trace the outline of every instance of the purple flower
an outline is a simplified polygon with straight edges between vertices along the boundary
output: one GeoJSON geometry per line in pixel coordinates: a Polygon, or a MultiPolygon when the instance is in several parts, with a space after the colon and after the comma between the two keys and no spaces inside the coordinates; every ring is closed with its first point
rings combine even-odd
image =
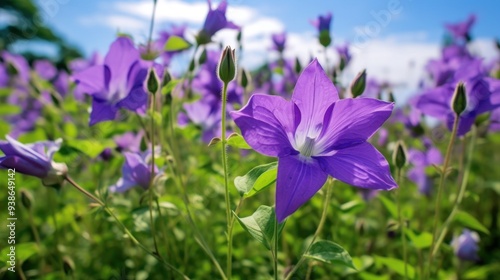
{"type": "Polygon", "coordinates": [[[213,35],[220,30],[225,28],[232,29],[239,29],[241,28],[230,21],[228,21],[226,17],[227,1],[223,0],[216,9],[212,9],[211,0],[207,0],[209,8],[204,24],[202,29],[197,36],[197,41],[199,45],[206,44],[210,42],[213,35]]]}
{"type": "Polygon", "coordinates": [[[6,137],[7,141],[0,141],[0,148],[3,152],[4,156],[0,157],[0,168],[7,169],[15,169],[17,172],[36,177],[41,178],[46,185],[50,185],[59,182],[62,176],[67,173],[67,166],[63,163],[57,163],[53,161],[53,154],[59,150],[62,140],[37,142],[30,144],[23,144],[19,142],[7,135],[6,137]]]}
{"type": "Polygon", "coordinates": [[[231,112],[232,116],[249,145],[256,151],[267,156],[278,157],[278,171],[276,187],[276,209],[277,217],[280,222],[290,215],[311,198],[323,185],[329,175],[343,182],[363,188],[388,190],[397,187],[390,173],[389,165],[383,156],[367,141],[385,121],[391,115],[394,104],[368,98],[358,99],[339,99],[338,92],[316,59],[303,71],[297,82],[290,102],[281,97],[258,94],[253,95],[246,106],[239,111],[231,112]]]}
{"type": "Polygon", "coordinates": [[[472,26],[475,22],[477,17],[473,14],[472,14],[463,22],[462,22],[455,24],[445,24],[445,26],[455,39],[462,39],[469,40],[470,30],[472,26]]]}
{"type": "Polygon", "coordinates": [[[351,60],[351,55],[349,51],[349,46],[348,44],[344,44],[346,45],[336,47],[336,50],[341,60],[341,65],[343,65],[342,69],[343,68],[347,66],[351,60]]]}
{"type": "Polygon", "coordinates": [[[0,64],[0,88],[3,88],[8,86],[9,79],[9,75],[8,74],[7,69],[4,65],[0,64]]]}
{"type": "Polygon", "coordinates": [[[330,12],[325,15],[326,16],[321,16],[321,15],[315,20],[311,20],[311,24],[317,28],[319,32],[320,33],[325,31],[329,33],[330,32],[330,28],[332,17],[332,13],[330,12]]]}
{"type": "Polygon", "coordinates": [[[48,60],[42,59],[44,60],[38,60],[34,62],[34,67],[33,67],[37,74],[42,78],[46,80],[51,80],[56,76],[57,72],[57,70],[55,66],[48,60]]]}
{"type": "Polygon", "coordinates": [[[461,81],[465,81],[467,97],[467,108],[460,116],[457,135],[462,136],[470,130],[477,116],[483,113],[494,110],[496,108],[500,107],[500,90],[494,90],[498,81],[486,77],[482,69],[480,60],[473,60],[457,70],[454,76],[453,82],[447,83],[441,86],[427,90],[415,100],[416,107],[424,114],[440,119],[446,122],[448,129],[452,130],[455,114],[451,107],[451,100],[456,86],[456,82],[461,81]]]}
{"type": "Polygon", "coordinates": [[[286,32],[284,32],[280,33],[274,34],[270,37],[272,37],[273,45],[273,49],[281,53],[284,50],[286,41],[286,32]]]}
{"type": "MultiPolygon", "coordinates": [[[[122,169],[122,178],[119,179],[115,185],[110,186],[110,192],[124,192],[135,186],[139,186],[144,189],[148,189],[150,185],[151,175],[151,165],[149,162],[151,159],[151,150],[143,153],[124,152],[125,160],[122,169]]],[[[156,165],[154,169],[156,175],[158,175],[158,169],[156,165]]]]}
{"type": "Polygon", "coordinates": [[[71,72],[75,73],[80,72],[90,67],[97,65],[99,65],[103,63],[102,58],[97,52],[94,52],[88,60],[86,59],[80,58],[72,60],[69,64],[69,68],[71,69],[71,72]]]}
{"type": "Polygon", "coordinates": [[[479,240],[479,236],[476,232],[468,230],[469,229],[464,229],[461,235],[456,238],[454,238],[452,242],[452,246],[457,257],[463,260],[472,261],[478,261],[479,259],[478,254],[479,248],[478,244],[479,240]]]}
{"type": "Polygon", "coordinates": [[[120,37],[113,42],[108,53],[105,58],[104,65],[99,65],[93,66],[76,74],[73,76],[79,89],[92,96],[92,107],[89,124],[93,125],[100,122],[115,119],[119,109],[123,108],[134,112],[141,113],[145,111],[148,96],[143,87],[143,84],[147,74],[147,68],[142,65],[139,52],[133,45],[130,39],[124,37],[120,37]]]}
{"type": "Polygon", "coordinates": [[[128,132],[122,135],[120,135],[113,137],[114,140],[117,145],[117,150],[120,151],[128,151],[136,153],[140,151],[140,146],[142,138],[144,134],[143,131],[138,132],[140,133],[135,134],[132,132],[128,132]]]}
{"type": "Polygon", "coordinates": [[[434,147],[429,139],[424,139],[424,150],[422,151],[415,149],[409,149],[408,154],[409,162],[414,166],[408,170],[408,178],[416,184],[421,194],[430,195],[432,187],[432,181],[427,175],[425,171],[426,167],[436,164],[437,165],[442,164],[443,160],[441,153],[438,149],[434,147]]]}
{"type": "Polygon", "coordinates": [[[53,83],[54,85],[54,87],[59,94],[64,97],[69,91],[69,79],[70,77],[66,71],[60,71],[57,77],[53,83]]]}
{"type": "MultiPolygon", "coordinates": [[[[220,137],[222,129],[221,124],[221,101],[213,98],[206,97],[192,103],[183,104],[185,105],[183,107],[186,112],[187,118],[193,123],[201,128],[202,132],[202,142],[208,143],[215,137],[220,137]]],[[[229,104],[227,104],[228,110],[232,110],[232,106],[229,104]]],[[[183,116],[180,116],[182,121],[183,116]]]]}
{"type": "Polygon", "coordinates": [[[13,76],[16,84],[19,85],[24,85],[28,84],[30,77],[29,78],[30,72],[30,68],[28,63],[23,56],[19,55],[12,54],[6,51],[3,51],[1,57],[3,58],[5,65],[7,69],[12,68],[16,72],[13,76]]]}

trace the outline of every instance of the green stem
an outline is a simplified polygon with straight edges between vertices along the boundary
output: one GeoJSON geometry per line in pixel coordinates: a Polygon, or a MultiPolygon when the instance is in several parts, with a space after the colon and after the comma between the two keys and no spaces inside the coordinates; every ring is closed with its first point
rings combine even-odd
{"type": "MultiPolygon", "coordinates": [[[[403,254],[405,273],[405,279],[408,279],[407,257],[407,249],[405,233],[405,222],[403,218],[401,206],[401,189],[397,189],[397,204],[399,220],[401,232],[401,237],[403,245],[403,254]]],[[[401,168],[398,168],[397,170],[396,181],[397,179],[397,184],[400,188],[401,178],[401,168]]]]}
{"type": "Polygon", "coordinates": [[[153,206],[152,204],[153,200],[153,196],[155,169],[155,118],[154,120],[156,93],[150,95],[152,100],[151,103],[151,149],[152,150],[151,157],[151,167],[149,187],[148,191],[149,193],[149,200],[148,204],[150,217],[151,231],[153,238],[155,252],[154,253],[159,255],[158,245],[156,235],[155,227],[155,223],[153,217],[153,206]]]}
{"type": "Polygon", "coordinates": [[[226,137],[226,113],[227,97],[227,93],[228,83],[224,83],[222,91],[222,101],[221,120],[222,132],[221,139],[222,143],[221,147],[222,151],[222,161],[224,173],[225,200],[226,208],[227,232],[227,239],[228,243],[227,252],[227,266],[226,270],[227,278],[231,280],[232,268],[232,240],[231,217],[231,209],[229,188],[228,177],[228,167],[226,149],[227,142],[226,137]]]}
{"type": "Polygon", "coordinates": [[[279,238],[278,229],[278,222],[277,217],[275,217],[274,230],[274,279],[277,280],[278,280],[278,253],[279,249],[278,244],[278,236],[279,238]]]}
{"type": "Polygon", "coordinates": [[[63,269],[63,259],[58,247],[59,247],[59,244],[61,241],[59,233],[56,215],[56,211],[55,211],[54,207],[57,207],[58,203],[53,201],[52,196],[50,193],[50,190],[47,190],[48,198],[48,202],[50,206],[51,204],[50,210],[51,208],[51,217],[53,221],[54,225],[54,236],[56,240],[55,248],[57,261],[58,262],[61,269],[63,269]]]}
{"type": "Polygon", "coordinates": [[[127,236],[131,239],[134,244],[138,246],[142,249],[148,254],[154,257],[161,263],[168,268],[182,276],[183,279],[190,279],[165,260],[160,256],[151,251],[137,239],[135,237],[107,205],[99,199],[84,189],[80,186],[72,179],[67,175],[63,178],[67,181],[74,187],[81,192],[93,200],[101,206],[109,215],[113,217],[116,223],[120,226],[127,236]]]}
{"type": "Polygon", "coordinates": [[[432,251],[432,255],[434,255],[438,252],[439,248],[445,237],[448,231],[449,227],[453,220],[459,209],[459,206],[463,198],[466,189],[471,166],[472,158],[473,153],[477,135],[477,130],[473,125],[472,131],[472,135],[468,150],[468,156],[462,181],[459,190],[459,192],[455,200],[452,210],[443,225],[443,228],[432,251]]]}
{"type": "Polygon", "coordinates": [[[451,155],[451,153],[456,136],[458,128],[459,116],[455,116],[455,119],[453,125],[451,137],[448,145],[446,153],[443,167],[441,171],[441,175],[439,184],[438,189],[438,193],[436,201],[435,210],[435,214],[433,228],[433,236],[428,264],[427,275],[430,275],[431,267],[433,262],[434,254],[432,253],[434,250],[436,240],[436,236],[438,231],[438,223],[440,216],[440,206],[444,184],[451,155]]]}
{"type": "Polygon", "coordinates": [[[290,273],[286,276],[285,280],[290,280],[293,275],[299,268],[305,260],[306,260],[305,255],[310,249],[312,245],[318,237],[325,223],[327,214],[328,207],[330,203],[331,193],[331,189],[334,183],[334,179],[330,179],[330,183],[327,184],[326,189],[326,193],[324,202],[322,216],[321,214],[320,222],[312,239],[306,250],[304,252],[299,260],[290,273]]]}
{"type": "Polygon", "coordinates": [[[153,31],[155,17],[156,11],[157,0],[153,0],[153,9],[151,21],[150,25],[148,41],[147,48],[148,53],[149,53],[152,39],[152,35],[153,31]]]}

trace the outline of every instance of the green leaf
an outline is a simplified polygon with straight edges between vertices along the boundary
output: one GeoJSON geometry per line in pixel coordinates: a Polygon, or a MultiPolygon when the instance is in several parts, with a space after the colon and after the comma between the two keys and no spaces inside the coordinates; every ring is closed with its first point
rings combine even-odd
{"type": "Polygon", "coordinates": [[[251,148],[242,136],[236,133],[232,133],[227,139],[227,144],[230,146],[235,147],[241,149],[251,149],[251,148]]]}
{"type": "Polygon", "coordinates": [[[167,94],[171,93],[174,88],[183,80],[181,79],[176,79],[168,82],[162,89],[162,94],[167,94]]]}
{"type": "Polygon", "coordinates": [[[96,157],[105,149],[109,147],[113,147],[116,145],[112,140],[108,140],[100,141],[92,139],[72,139],[67,141],[64,143],[68,146],[80,151],[85,154],[91,158],[95,158],[96,157]]]}
{"type": "Polygon", "coordinates": [[[342,212],[347,213],[356,213],[362,210],[365,206],[365,202],[361,200],[354,200],[343,204],[339,207],[342,212]]]}
{"type": "Polygon", "coordinates": [[[389,212],[394,219],[398,219],[398,214],[396,205],[389,199],[382,195],[380,195],[378,196],[382,203],[389,212]]]}
{"type": "Polygon", "coordinates": [[[462,211],[458,211],[456,215],[454,220],[461,224],[461,225],[469,228],[472,229],[480,231],[486,234],[490,234],[488,229],[483,225],[474,217],[471,215],[467,213],[462,211]]]}
{"type": "MultiPolygon", "coordinates": [[[[251,216],[242,218],[238,217],[233,211],[233,213],[239,222],[242,227],[249,233],[258,241],[264,245],[267,249],[271,250],[271,243],[274,238],[274,230],[276,219],[275,211],[273,207],[262,205],[251,216]]],[[[280,223],[278,226],[278,235],[280,234],[283,228],[285,223],[280,223]]]]}
{"type": "Polygon", "coordinates": [[[261,191],[265,188],[271,185],[276,180],[277,170],[277,162],[273,162],[268,164],[260,165],[251,169],[248,173],[243,176],[238,176],[234,179],[234,183],[241,196],[250,197],[261,191]]]}
{"type": "Polygon", "coordinates": [[[181,37],[173,35],[175,36],[170,36],[165,44],[164,49],[166,51],[179,51],[187,49],[191,47],[193,45],[181,37]]]}
{"type": "Polygon", "coordinates": [[[321,240],[314,243],[309,250],[309,251],[304,254],[305,257],[327,263],[334,264],[340,264],[348,267],[353,269],[357,269],[354,265],[351,257],[348,252],[339,245],[333,242],[325,240],[321,240]]]}
{"type": "MultiPolygon", "coordinates": [[[[397,273],[402,276],[405,276],[405,266],[404,261],[402,261],[398,259],[392,258],[388,258],[376,256],[375,258],[376,262],[386,266],[391,270],[397,273]]],[[[415,276],[415,269],[409,264],[407,264],[408,277],[412,280],[415,276]]]]}
{"type": "Polygon", "coordinates": [[[412,243],[415,248],[422,249],[428,248],[431,246],[432,242],[432,234],[428,232],[422,232],[422,233],[418,235],[416,234],[412,231],[408,229],[405,229],[405,233],[408,237],[412,243]]]}
{"type": "Polygon", "coordinates": [[[3,103],[5,104],[0,104],[0,115],[14,115],[20,113],[21,109],[19,106],[9,104],[3,103]]]}
{"type": "Polygon", "coordinates": [[[25,243],[13,245],[8,245],[0,251],[0,260],[1,262],[5,262],[9,261],[10,257],[10,256],[6,255],[11,252],[9,247],[14,246],[15,248],[15,258],[17,263],[21,263],[29,258],[33,255],[38,253],[38,246],[33,242],[28,242],[30,243],[25,243]]]}

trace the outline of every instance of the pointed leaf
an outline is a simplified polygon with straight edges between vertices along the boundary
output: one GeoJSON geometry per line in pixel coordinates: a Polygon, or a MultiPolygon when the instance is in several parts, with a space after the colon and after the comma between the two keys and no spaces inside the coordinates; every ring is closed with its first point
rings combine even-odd
{"type": "Polygon", "coordinates": [[[392,201],[384,196],[380,195],[378,196],[382,203],[389,212],[394,219],[398,219],[397,208],[393,201],[392,201]]]}
{"type": "Polygon", "coordinates": [[[167,51],[179,51],[187,49],[191,47],[193,45],[181,37],[173,35],[175,36],[170,36],[165,44],[164,50],[167,51]]]}
{"type": "Polygon", "coordinates": [[[314,243],[309,250],[309,251],[303,255],[308,258],[332,264],[339,264],[355,269],[357,268],[354,265],[351,257],[348,252],[339,245],[330,241],[322,240],[314,243]]]}
{"type": "MultiPolygon", "coordinates": [[[[242,218],[238,217],[235,213],[233,213],[238,220],[241,226],[249,233],[258,241],[264,245],[267,249],[271,249],[271,243],[274,238],[274,230],[276,219],[275,211],[273,207],[262,205],[251,216],[242,218]]],[[[280,223],[278,226],[278,237],[284,227],[284,223],[280,223]]]]}
{"type": "Polygon", "coordinates": [[[273,162],[268,164],[260,165],[251,169],[248,173],[243,176],[237,176],[234,181],[234,183],[241,196],[249,197],[254,195],[269,186],[276,181],[277,169],[277,162],[273,162]]]}
{"type": "Polygon", "coordinates": [[[458,211],[456,215],[454,220],[456,221],[462,225],[471,229],[477,230],[487,234],[490,234],[488,229],[483,225],[474,217],[471,215],[467,213],[462,211],[458,211]]]}
{"type": "Polygon", "coordinates": [[[227,144],[233,147],[239,148],[242,149],[251,149],[251,148],[241,135],[240,135],[236,133],[232,133],[227,139],[227,144]]]}
{"type": "MultiPolygon", "coordinates": [[[[388,267],[391,270],[397,273],[402,276],[405,276],[405,266],[404,262],[398,259],[393,258],[377,257],[379,256],[375,257],[376,261],[377,262],[388,267]]],[[[406,264],[407,265],[408,277],[412,280],[415,276],[415,269],[410,264],[406,264]]]]}
{"type": "Polygon", "coordinates": [[[10,256],[6,255],[11,252],[9,247],[14,246],[15,248],[15,252],[16,260],[18,263],[22,263],[33,255],[38,253],[38,246],[33,242],[28,242],[30,243],[25,243],[7,246],[0,251],[0,260],[1,262],[5,262],[9,261],[10,256]]]}

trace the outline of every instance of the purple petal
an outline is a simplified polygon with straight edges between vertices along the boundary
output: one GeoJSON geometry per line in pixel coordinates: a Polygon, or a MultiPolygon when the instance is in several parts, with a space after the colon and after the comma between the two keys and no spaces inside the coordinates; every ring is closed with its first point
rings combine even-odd
{"type": "Polygon", "coordinates": [[[53,64],[49,61],[44,59],[45,60],[38,60],[34,62],[34,68],[40,77],[46,80],[50,80],[54,78],[57,74],[57,70],[53,64]]]}
{"type": "Polygon", "coordinates": [[[110,120],[114,120],[118,111],[118,109],[114,106],[110,104],[105,101],[99,101],[95,98],[93,98],[89,124],[91,126],[97,123],[110,120]]]}
{"type": "Polygon", "coordinates": [[[450,112],[451,112],[450,103],[454,90],[453,86],[450,84],[445,85],[428,91],[419,97],[416,101],[416,105],[419,110],[423,113],[427,115],[441,119],[445,119],[450,112]]]}
{"type": "Polygon", "coordinates": [[[339,100],[332,105],[326,113],[322,132],[318,138],[317,146],[320,153],[327,153],[332,150],[336,150],[359,144],[364,142],[374,134],[380,127],[391,115],[394,104],[375,99],[367,98],[359,99],[345,99],[339,100]]]}
{"type": "Polygon", "coordinates": [[[113,93],[119,90],[121,86],[127,83],[127,79],[129,75],[129,72],[134,64],[138,62],[140,58],[140,53],[134,46],[129,38],[121,37],[113,42],[108,53],[105,58],[105,64],[109,69],[111,73],[111,78],[109,82],[108,89],[111,93],[113,93]]]}
{"type": "Polygon", "coordinates": [[[109,68],[103,65],[96,65],[88,68],[72,76],[77,85],[77,89],[81,92],[89,94],[101,99],[106,99],[108,96],[106,88],[106,82],[109,78],[111,74],[109,68]]]}
{"type": "Polygon", "coordinates": [[[122,193],[130,189],[135,186],[136,186],[135,182],[129,181],[122,178],[120,178],[115,185],[110,186],[110,188],[109,188],[111,192],[115,192],[122,193]]]}
{"type": "Polygon", "coordinates": [[[282,222],[287,217],[293,213],[302,205],[310,199],[323,185],[327,179],[327,175],[320,167],[316,161],[304,158],[297,155],[291,155],[285,157],[279,158],[276,188],[276,213],[278,222],[282,222]]]}
{"type": "Polygon", "coordinates": [[[117,103],[117,107],[122,108],[124,108],[131,111],[135,111],[141,108],[145,108],[146,104],[147,106],[148,95],[144,90],[142,86],[132,89],[130,92],[126,97],[119,102],[117,103]]]}
{"type": "Polygon", "coordinates": [[[351,185],[364,188],[389,190],[398,187],[390,173],[389,165],[383,155],[379,152],[370,144],[366,142],[358,145],[339,150],[333,156],[321,157],[315,157],[319,162],[321,166],[328,174],[337,179],[351,185]]]}
{"type": "Polygon", "coordinates": [[[6,156],[4,157],[0,157],[0,168],[6,168],[4,169],[13,168],[18,172],[24,174],[33,176],[43,178],[47,176],[49,170],[46,165],[41,165],[25,159],[19,156],[6,156]]]}
{"type": "Polygon", "coordinates": [[[296,84],[292,98],[292,101],[297,105],[301,112],[302,120],[297,129],[297,133],[305,139],[307,137],[314,139],[318,136],[321,130],[325,113],[330,105],[339,99],[337,90],[336,89],[317,60],[316,58],[303,71],[296,84]]]}
{"type": "Polygon", "coordinates": [[[293,134],[296,127],[296,124],[300,122],[300,114],[293,103],[285,100],[281,97],[255,94],[250,99],[247,105],[237,112],[231,112],[231,116],[242,132],[243,136],[249,145],[256,151],[265,155],[276,157],[279,156],[284,156],[294,152],[290,139],[293,139],[293,134]]]}

